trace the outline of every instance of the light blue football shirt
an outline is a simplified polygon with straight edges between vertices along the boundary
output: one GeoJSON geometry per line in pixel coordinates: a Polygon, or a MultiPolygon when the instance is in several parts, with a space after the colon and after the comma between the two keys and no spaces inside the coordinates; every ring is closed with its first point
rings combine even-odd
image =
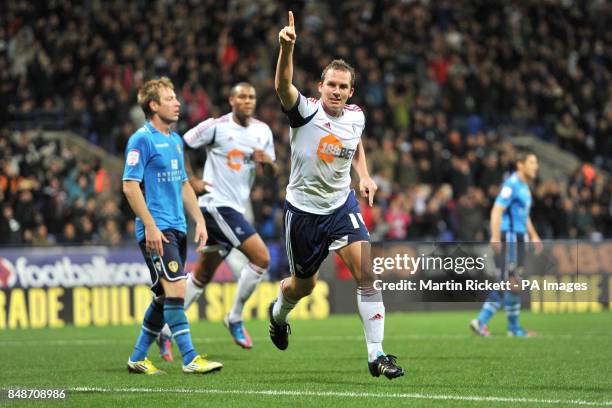
{"type": "MultiPolygon", "coordinates": [[[[123,177],[123,181],[130,180],[139,181],[148,209],[160,231],[171,228],[186,233],[187,228],[182,197],[182,191],[183,183],[187,181],[187,177],[184,166],[183,149],[183,139],[175,132],[165,135],[147,122],[131,136],[126,147],[125,154],[126,158],[123,177]]],[[[145,237],[144,226],[140,218],[136,216],[136,236],[138,241],[142,241],[145,237]]]]}
{"type": "Polygon", "coordinates": [[[507,232],[523,234],[527,233],[527,224],[530,212],[530,208],[532,203],[532,197],[528,185],[521,180],[515,171],[511,176],[506,179],[496,199],[495,203],[503,206],[505,209],[502,216],[501,232],[505,233],[507,232]]]}

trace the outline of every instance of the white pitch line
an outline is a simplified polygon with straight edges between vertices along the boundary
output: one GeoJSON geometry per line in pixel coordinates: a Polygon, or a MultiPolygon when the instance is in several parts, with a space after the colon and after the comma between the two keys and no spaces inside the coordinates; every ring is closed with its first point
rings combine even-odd
{"type": "Polygon", "coordinates": [[[172,389],[150,388],[111,388],[89,387],[76,387],[67,389],[70,391],[84,393],[157,393],[180,394],[204,394],[282,396],[327,397],[366,398],[415,399],[426,400],[461,401],[511,403],[534,404],[569,404],[585,406],[612,406],[612,401],[606,401],[598,402],[594,401],[576,400],[543,399],[529,398],[477,396],[445,395],[410,393],[368,393],[325,391],[304,391],[282,390],[256,390],[188,389],[184,388],[172,389]]]}
{"type": "MultiPolygon", "coordinates": [[[[0,347],[11,347],[29,345],[73,346],[87,346],[116,344],[117,340],[103,339],[58,339],[54,340],[0,340],[0,347]]],[[[426,335],[412,334],[414,335],[386,336],[386,340],[458,340],[472,338],[477,339],[473,334],[452,334],[426,335]]],[[[328,336],[297,336],[291,341],[362,341],[364,336],[358,335],[332,335],[328,336]]],[[[576,336],[561,334],[559,335],[542,335],[532,338],[526,341],[535,341],[553,339],[570,339],[576,336]]],[[[192,342],[199,343],[223,343],[229,341],[224,337],[217,337],[205,338],[195,337],[192,342]]],[[[517,339],[501,336],[492,336],[482,341],[488,342],[496,340],[509,341],[515,341],[517,339]]],[[[253,337],[252,341],[268,341],[269,337],[253,337]]],[[[602,336],[583,335],[579,339],[602,337],[602,336]]]]}
{"type": "MultiPolygon", "coordinates": [[[[31,345],[73,346],[103,345],[116,344],[117,340],[101,339],[57,339],[55,340],[24,340],[20,341],[16,340],[12,340],[0,341],[0,347],[31,345]]],[[[335,336],[304,336],[296,338],[297,341],[362,341],[364,337],[360,335],[348,336],[335,336]]],[[[472,337],[467,335],[442,335],[438,336],[418,335],[408,335],[404,336],[388,336],[387,339],[405,340],[414,339],[423,339],[427,340],[438,339],[454,339],[472,337]]],[[[229,340],[225,337],[219,337],[205,338],[195,337],[191,340],[195,343],[224,343],[229,340]]],[[[269,337],[252,337],[252,341],[269,341],[269,337]]]]}

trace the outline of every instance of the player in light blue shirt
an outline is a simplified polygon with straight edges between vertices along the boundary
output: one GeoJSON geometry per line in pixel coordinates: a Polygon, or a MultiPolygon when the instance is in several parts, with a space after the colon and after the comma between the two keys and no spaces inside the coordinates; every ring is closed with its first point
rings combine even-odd
{"type": "MultiPolygon", "coordinates": [[[[157,228],[161,230],[172,228],[186,234],[187,225],[183,206],[182,193],[183,183],[187,180],[183,160],[183,145],[182,138],[174,132],[166,135],[156,129],[151,122],[147,122],[130,137],[126,149],[126,164],[123,177],[123,181],[136,181],[141,184],[147,208],[155,221],[157,228]]],[[[143,221],[140,217],[136,217],[136,237],[139,242],[145,239],[145,227],[143,221]]]]}
{"type": "Polygon", "coordinates": [[[529,215],[532,199],[528,184],[522,180],[518,172],[514,172],[511,176],[506,179],[495,201],[495,205],[503,208],[501,228],[502,233],[526,234],[528,231],[529,215]]]}
{"type": "MultiPolygon", "coordinates": [[[[536,243],[536,250],[540,250],[540,239],[530,219],[530,210],[532,199],[528,183],[535,179],[538,169],[537,157],[531,152],[520,152],[516,162],[517,169],[503,184],[491,212],[491,237],[490,241],[495,251],[500,256],[496,256],[501,272],[501,281],[520,282],[520,269],[524,266],[525,242],[531,242],[536,243]]],[[[476,333],[482,336],[489,336],[488,321],[501,306],[502,302],[508,319],[508,336],[528,337],[536,334],[525,330],[519,324],[521,302],[520,294],[509,290],[502,293],[493,290],[487,297],[478,317],[470,322],[470,328],[476,333]]]]}
{"type": "Polygon", "coordinates": [[[129,372],[152,375],[164,373],[153,365],[147,357],[148,349],[157,338],[165,322],[169,326],[183,358],[183,372],[202,374],[220,370],[223,364],[206,360],[196,352],[191,339],[189,325],[184,311],[185,283],[186,275],[184,269],[187,247],[185,209],[196,223],[195,240],[199,245],[198,250],[203,248],[207,239],[206,226],[194,192],[187,180],[183,159],[183,143],[181,137],[170,128],[179,118],[180,103],[177,99],[172,82],[165,77],[145,83],[138,93],[138,101],[148,121],[130,137],[126,149],[126,158],[123,179],[123,190],[136,216],[136,236],[151,275],[154,297],[145,314],[141,331],[127,364],[129,372]]]}

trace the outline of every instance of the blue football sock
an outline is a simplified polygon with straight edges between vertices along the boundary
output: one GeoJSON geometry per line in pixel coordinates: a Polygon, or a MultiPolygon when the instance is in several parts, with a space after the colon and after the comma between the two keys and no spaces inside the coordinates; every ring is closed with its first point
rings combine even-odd
{"type": "Polygon", "coordinates": [[[504,294],[504,308],[506,312],[508,323],[508,330],[513,331],[519,328],[519,322],[521,303],[521,297],[519,293],[514,293],[510,291],[506,291],[504,294]]]}
{"type": "Polygon", "coordinates": [[[482,324],[487,324],[491,318],[501,306],[501,297],[499,291],[491,291],[488,295],[484,303],[478,316],[478,321],[482,324]]]}
{"type": "Polygon", "coordinates": [[[197,354],[192,343],[189,326],[184,308],[184,299],[180,298],[166,298],[163,311],[164,318],[170,329],[183,358],[183,364],[186,365],[190,363],[197,355],[197,354]]]}
{"type": "Polygon", "coordinates": [[[153,300],[145,313],[141,330],[141,332],[138,338],[133,352],[129,359],[132,361],[142,361],[147,356],[148,350],[159,334],[159,333],[164,325],[164,309],[163,305],[153,300]]]}

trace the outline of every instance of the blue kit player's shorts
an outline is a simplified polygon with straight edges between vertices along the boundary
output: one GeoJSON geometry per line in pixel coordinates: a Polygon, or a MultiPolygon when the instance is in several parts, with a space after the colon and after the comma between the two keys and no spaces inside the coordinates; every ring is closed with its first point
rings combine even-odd
{"type": "Polygon", "coordinates": [[[169,281],[175,281],[187,278],[184,268],[187,251],[187,245],[186,234],[177,230],[171,229],[166,229],[160,232],[169,240],[169,243],[162,241],[164,253],[161,258],[157,254],[148,252],[146,248],[146,240],[139,241],[140,248],[150,272],[152,284],[151,289],[157,297],[164,294],[160,279],[163,278],[169,281]]]}
{"type": "Polygon", "coordinates": [[[354,242],[363,241],[370,241],[369,233],[364,223],[354,191],[351,191],[344,204],[337,209],[332,214],[324,215],[311,214],[300,210],[289,203],[285,202],[284,224],[286,247],[291,274],[299,278],[308,278],[314,275],[331,250],[340,249],[354,242]]]}
{"type": "Polygon", "coordinates": [[[520,233],[502,232],[501,237],[502,242],[500,254],[496,258],[496,263],[501,272],[501,281],[506,281],[511,277],[519,279],[523,271],[525,264],[526,253],[528,242],[528,235],[520,233]]]}
{"type": "Polygon", "coordinates": [[[222,245],[228,252],[233,248],[238,247],[248,238],[257,233],[256,230],[246,219],[243,214],[230,207],[216,207],[208,206],[201,208],[206,224],[208,236],[207,245],[222,245]]]}

